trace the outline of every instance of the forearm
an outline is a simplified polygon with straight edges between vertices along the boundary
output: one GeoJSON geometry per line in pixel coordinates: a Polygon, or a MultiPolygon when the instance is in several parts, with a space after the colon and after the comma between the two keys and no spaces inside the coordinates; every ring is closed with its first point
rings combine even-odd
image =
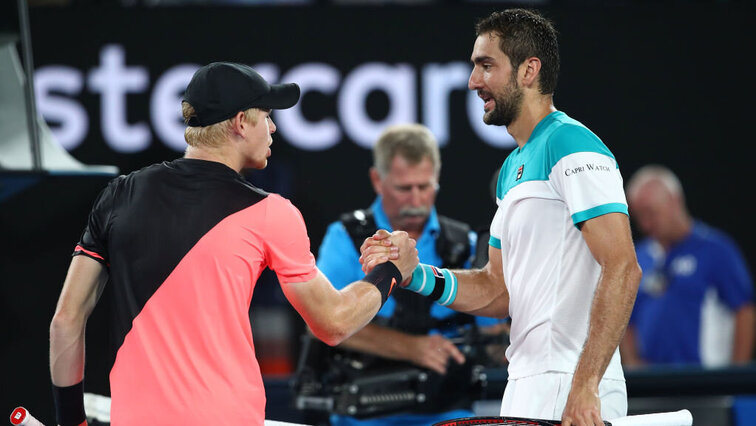
{"type": "Polygon", "coordinates": [[[314,334],[329,345],[336,345],[342,342],[370,322],[381,306],[381,295],[375,286],[367,282],[359,281],[349,285],[326,300],[316,302],[315,305],[322,306],[321,315],[311,321],[307,321],[314,334]]]}
{"type": "Polygon", "coordinates": [[[741,364],[751,362],[753,355],[755,334],[756,332],[756,310],[753,304],[749,303],[736,311],[735,316],[735,332],[733,346],[733,352],[732,359],[733,363],[741,364]]]}
{"type": "Polygon", "coordinates": [[[60,387],[67,387],[83,381],[85,358],[85,332],[86,320],[80,316],[67,316],[56,312],[50,327],[50,371],[53,384],[60,387]]]}
{"type": "Polygon", "coordinates": [[[430,298],[443,306],[462,312],[480,316],[503,317],[508,316],[508,294],[500,268],[494,267],[489,263],[483,269],[465,270],[450,270],[425,264],[418,265],[403,286],[408,290],[430,298]]]}
{"type": "Polygon", "coordinates": [[[407,334],[393,329],[373,324],[369,324],[360,330],[340,344],[341,347],[366,353],[390,359],[406,361],[411,361],[411,340],[413,336],[407,334]]]}
{"type": "Polygon", "coordinates": [[[634,302],[640,277],[640,271],[636,263],[632,262],[625,265],[613,268],[607,267],[603,268],[601,277],[594,295],[590,316],[588,335],[577,365],[573,381],[573,387],[580,386],[586,386],[597,387],[614,353],[622,338],[630,316],[634,302]]]}
{"type": "Polygon", "coordinates": [[[457,277],[459,288],[456,299],[449,307],[455,310],[478,316],[504,318],[509,315],[509,297],[505,283],[500,273],[492,270],[490,264],[482,269],[464,270],[454,270],[453,274],[457,277]]]}

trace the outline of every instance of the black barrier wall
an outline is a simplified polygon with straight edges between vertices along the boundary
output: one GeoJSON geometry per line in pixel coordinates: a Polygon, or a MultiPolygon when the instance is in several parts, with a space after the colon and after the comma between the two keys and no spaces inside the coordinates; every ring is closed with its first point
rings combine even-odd
{"type": "MultiPolygon", "coordinates": [[[[391,122],[418,121],[430,126],[442,142],[443,165],[437,206],[442,213],[486,228],[495,210],[487,184],[513,146],[503,130],[481,126],[482,102],[466,90],[475,20],[490,13],[492,7],[458,5],[420,8],[300,7],[116,9],[84,8],[31,9],[37,106],[58,138],[78,160],[90,164],[116,164],[124,173],[182,155],[179,97],[195,68],[217,59],[255,64],[271,81],[298,81],[305,91],[299,109],[272,115],[280,129],[275,137],[268,169],[250,175],[262,188],[287,196],[302,210],[316,251],[327,224],[345,210],[368,205],[374,197],[366,175],[370,162],[369,146],[376,133],[391,122]]],[[[645,163],[663,163],[680,175],[692,214],[729,232],[739,243],[752,266],[756,263],[756,209],[752,203],[750,109],[754,86],[752,76],[753,6],[745,4],[699,4],[671,5],[634,4],[621,6],[557,7],[542,10],[554,20],[560,33],[562,67],[555,105],[591,128],[615,154],[625,178],[645,163]]],[[[26,209],[46,208],[51,215],[34,220],[19,210],[3,217],[2,292],[12,336],[34,335],[34,339],[5,340],[4,376],[24,387],[23,396],[36,395],[42,411],[50,393],[45,361],[47,328],[70,254],[96,192],[95,188],[72,185],[60,190],[61,196],[26,202],[26,209]],[[23,268],[5,266],[20,259],[10,255],[21,240],[30,249],[23,268]],[[23,309],[8,309],[16,287],[22,285],[30,295],[22,299],[23,309]],[[53,222],[56,210],[78,213],[53,222]],[[36,230],[31,234],[5,232],[11,228],[36,230]]],[[[17,400],[10,394],[3,397],[3,408],[10,410],[17,400]]]]}
{"type": "MultiPolygon", "coordinates": [[[[326,224],[344,210],[367,203],[373,198],[366,173],[370,160],[367,148],[378,133],[389,122],[417,120],[430,126],[444,145],[439,208],[447,214],[487,227],[494,209],[485,184],[513,146],[502,130],[481,125],[482,103],[466,89],[475,20],[491,11],[491,7],[458,6],[419,8],[254,8],[73,9],[33,9],[31,17],[38,107],[60,139],[80,161],[92,164],[115,164],[125,173],[181,154],[183,144],[178,102],[195,66],[219,59],[256,64],[269,79],[298,81],[305,89],[300,109],[273,114],[280,128],[274,144],[269,174],[284,177],[275,183],[300,206],[317,244],[326,224]]],[[[747,202],[750,161],[749,107],[753,91],[748,44],[756,35],[747,18],[755,8],[741,4],[665,6],[638,4],[630,6],[556,7],[543,11],[555,21],[560,34],[562,69],[555,104],[598,134],[615,154],[626,177],[644,163],[657,162],[669,165],[681,176],[693,213],[733,234],[754,262],[754,208],[747,202]]]]}
{"type": "MultiPolygon", "coordinates": [[[[480,136],[480,124],[481,100],[468,98],[466,86],[469,57],[474,37],[473,22],[493,9],[458,6],[442,8],[304,8],[68,10],[33,9],[31,22],[37,72],[38,107],[78,159],[86,163],[115,164],[125,172],[180,155],[182,145],[177,102],[194,66],[218,59],[260,64],[268,76],[298,81],[305,90],[298,118],[277,114],[279,129],[270,168],[284,168],[291,179],[290,194],[301,207],[317,242],[324,224],[346,208],[367,203],[372,197],[366,176],[369,156],[365,147],[388,122],[416,120],[429,124],[445,144],[439,206],[448,214],[486,226],[493,209],[485,184],[513,145],[480,136]]],[[[620,7],[546,9],[561,33],[562,71],[555,104],[594,130],[614,152],[625,176],[649,161],[667,164],[680,174],[694,213],[728,230],[755,256],[748,244],[755,231],[746,219],[755,211],[745,201],[751,153],[747,126],[752,85],[748,43],[756,34],[746,20],[753,8],[745,5],[694,5],[676,6],[635,5],[620,7]]]]}

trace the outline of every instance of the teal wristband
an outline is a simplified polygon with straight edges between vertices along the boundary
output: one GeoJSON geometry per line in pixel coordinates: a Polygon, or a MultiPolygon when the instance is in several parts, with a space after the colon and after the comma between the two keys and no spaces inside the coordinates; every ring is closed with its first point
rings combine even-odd
{"type": "Polygon", "coordinates": [[[438,268],[431,265],[423,264],[418,264],[413,273],[410,282],[405,288],[431,298],[443,306],[447,306],[453,303],[456,298],[458,286],[457,278],[450,270],[442,268],[438,268]]]}
{"type": "Polygon", "coordinates": [[[450,270],[446,269],[438,269],[438,271],[442,273],[444,277],[444,281],[445,285],[442,292],[441,296],[437,300],[438,303],[444,306],[447,306],[453,303],[456,298],[458,286],[457,278],[450,270]]]}
{"type": "Polygon", "coordinates": [[[405,288],[406,289],[413,291],[425,296],[429,296],[432,292],[435,286],[435,281],[433,273],[429,265],[419,263],[413,271],[410,282],[405,288]]]}

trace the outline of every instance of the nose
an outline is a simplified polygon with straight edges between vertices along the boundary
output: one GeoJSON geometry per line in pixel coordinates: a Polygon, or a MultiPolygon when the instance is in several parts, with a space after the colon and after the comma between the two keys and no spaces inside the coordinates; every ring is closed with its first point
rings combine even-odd
{"type": "Polygon", "coordinates": [[[272,118],[269,118],[269,128],[270,134],[274,134],[277,129],[277,128],[272,118]]]}
{"type": "Polygon", "coordinates": [[[479,72],[477,71],[477,67],[474,67],[470,75],[468,82],[468,89],[471,90],[476,90],[481,87],[480,83],[479,72]]]}
{"type": "Polygon", "coordinates": [[[422,192],[420,187],[416,185],[413,185],[411,190],[410,199],[411,205],[414,207],[418,207],[422,205],[422,192]]]}

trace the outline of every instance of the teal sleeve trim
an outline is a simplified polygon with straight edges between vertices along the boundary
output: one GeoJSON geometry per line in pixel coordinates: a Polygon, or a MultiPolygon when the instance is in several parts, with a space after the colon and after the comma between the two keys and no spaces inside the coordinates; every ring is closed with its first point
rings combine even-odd
{"type": "Polygon", "coordinates": [[[622,203],[609,203],[603,205],[597,206],[593,208],[576,213],[572,215],[573,224],[577,226],[580,223],[598,216],[610,213],[622,213],[628,216],[628,209],[626,205],[622,203]]]}
{"type": "Polygon", "coordinates": [[[500,239],[490,236],[489,241],[489,245],[494,247],[498,249],[501,249],[501,243],[500,239]]]}

